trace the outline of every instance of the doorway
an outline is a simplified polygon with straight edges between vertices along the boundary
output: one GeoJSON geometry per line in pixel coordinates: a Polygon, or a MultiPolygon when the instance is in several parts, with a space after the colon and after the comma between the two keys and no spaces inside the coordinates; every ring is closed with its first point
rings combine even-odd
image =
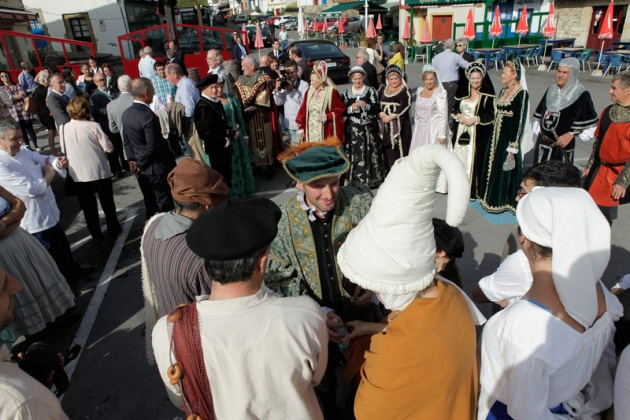
{"type": "Polygon", "coordinates": [[[433,40],[441,41],[452,38],[452,15],[432,15],[432,23],[431,27],[433,40]]]}
{"type": "MultiPolygon", "coordinates": [[[[605,14],[608,6],[593,6],[593,11],[590,28],[591,28],[587,40],[587,48],[599,50],[603,42],[597,38],[602,27],[605,14]]],[[[604,40],[604,50],[610,49],[612,42],[620,40],[625,20],[625,10],[627,6],[614,6],[612,23],[613,31],[613,38],[604,40]]]]}

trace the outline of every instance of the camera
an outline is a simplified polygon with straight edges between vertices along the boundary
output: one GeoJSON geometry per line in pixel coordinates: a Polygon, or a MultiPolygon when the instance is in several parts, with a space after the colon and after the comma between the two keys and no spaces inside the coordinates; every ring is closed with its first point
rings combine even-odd
{"type": "Polygon", "coordinates": [[[281,71],[280,84],[280,89],[284,89],[288,86],[290,82],[287,77],[285,72],[283,71],[281,71]]]}

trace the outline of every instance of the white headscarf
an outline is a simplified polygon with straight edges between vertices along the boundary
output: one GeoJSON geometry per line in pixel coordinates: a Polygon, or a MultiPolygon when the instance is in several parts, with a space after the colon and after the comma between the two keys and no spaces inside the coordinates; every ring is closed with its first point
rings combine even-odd
{"type": "Polygon", "coordinates": [[[574,188],[545,187],[536,189],[522,198],[518,204],[516,212],[518,222],[525,237],[537,244],[552,248],[552,273],[554,284],[561,302],[569,315],[586,328],[590,327],[596,318],[598,305],[595,285],[601,277],[608,263],[610,255],[610,226],[589,194],[584,189],[574,188]]]}

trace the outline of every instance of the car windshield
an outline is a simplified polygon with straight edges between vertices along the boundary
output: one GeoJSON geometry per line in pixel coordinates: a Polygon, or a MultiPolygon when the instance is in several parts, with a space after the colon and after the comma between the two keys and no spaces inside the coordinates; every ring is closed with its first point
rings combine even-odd
{"type": "Polygon", "coordinates": [[[340,52],[337,46],[333,44],[309,44],[305,45],[301,45],[300,47],[303,52],[303,55],[310,58],[324,57],[333,56],[339,56],[340,52]]]}

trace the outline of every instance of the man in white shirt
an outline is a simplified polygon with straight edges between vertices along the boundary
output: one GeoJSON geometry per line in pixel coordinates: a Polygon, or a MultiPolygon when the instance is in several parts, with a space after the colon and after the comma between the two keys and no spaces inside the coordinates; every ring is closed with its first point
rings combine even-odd
{"type": "Polygon", "coordinates": [[[47,250],[55,261],[59,269],[71,286],[75,285],[81,278],[90,274],[93,270],[89,268],[81,268],[73,258],[68,240],[64,231],[60,224],[60,212],[50,185],[57,172],[65,179],[68,162],[66,156],[54,157],[45,156],[22,147],[21,132],[10,122],[0,120],[0,184],[14,195],[24,201],[27,210],[20,226],[34,236],[47,250]]]}
{"type": "Polygon", "coordinates": [[[191,250],[204,259],[205,267],[212,281],[212,293],[185,307],[181,307],[158,321],[153,331],[153,347],[158,368],[172,402],[193,417],[227,419],[257,418],[280,419],[323,419],[314,388],[323,377],[326,368],[328,338],[323,310],[309,297],[282,298],[262,284],[270,245],[277,233],[277,224],[281,216],[279,208],[270,199],[256,198],[227,204],[211,209],[194,221],[186,235],[186,241],[191,250]]]}
{"type": "Polygon", "coordinates": [[[273,92],[275,103],[279,106],[284,105],[284,113],[282,114],[283,122],[283,126],[288,128],[291,143],[299,143],[298,132],[298,127],[296,121],[296,117],[304,99],[304,96],[310,85],[298,77],[298,67],[296,62],[292,60],[288,60],[285,64],[286,83],[283,84],[282,78],[276,79],[276,86],[273,92]]]}
{"type": "Polygon", "coordinates": [[[150,78],[155,77],[156,73],[154,67],[156,60],[152,58],[153,50],[149,45],[144,48],[144,56],[139,62],[138,66],[141,77],[145,77],[150,78]]]}

